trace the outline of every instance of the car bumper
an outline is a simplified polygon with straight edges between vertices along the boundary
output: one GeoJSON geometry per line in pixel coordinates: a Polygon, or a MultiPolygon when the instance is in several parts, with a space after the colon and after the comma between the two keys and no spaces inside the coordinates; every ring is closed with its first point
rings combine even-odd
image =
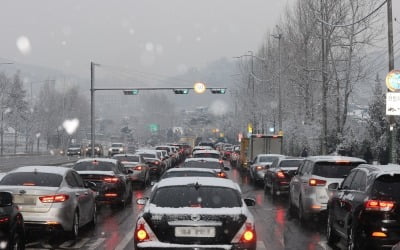
{"type": "Polygon", "coordinates": [[[234,244],[208,245],[186,244],[178,244],[158,242],[151,241],[153,242],[145,242],[139,243],[135,246],[139,249],[181,249],[179,250],[185,249],[189,250],[198,249],[198,250],[205,249],[212,249],[216,250],[221,249],[225,250],[229,249],[234,250],[256,249],[256,243],[240,243],[234,244]]]}
{"type": "Polygon", "coordinates": [[[44,229],[48,231],[59,230],[72,230],[72,222],[73,214],[72,212],[59,210],[60,209],[54,210],[50,209],[48,212],[44,213],[22,212],[24,218],[24,222],[27,228],[33,229],[44,229]]]}
{"type": "Polygon", "coordinates": [[[262,181],[264,180],[265,172],[263,171],[256,171],[255,175],[254,176],[255,180],[258,181],[262,181]]]}
{"type": "Polygon", "coordinates": [[[308,214],[316,214],[325,213],[327,209],[327,202],[325,203],[320,202],[316,201],[316,199],[312,197],[313,198],[307,197],[309,198],[304,198],[303,205],[304,211],[308,214]]]}

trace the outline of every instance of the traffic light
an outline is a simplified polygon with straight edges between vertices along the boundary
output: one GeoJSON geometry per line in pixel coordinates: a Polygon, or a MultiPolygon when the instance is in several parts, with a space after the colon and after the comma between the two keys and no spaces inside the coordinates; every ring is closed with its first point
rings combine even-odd
{"type": "Polygon", "coordinates": [[[177,94],[188,94],[189,93],[189,89],[173,89],[174,93],[177,94]]]}
{"type": "Polygon", "coordinates": [[[124,95],[138,95],[139,91],[138,89],[134,89],[130,90],[123,90],[124,95]]]}
{"type": "Polygon", "coordinates": [[[225,94],[226,92],[226,88],[212,88],[210,89],[212,94],[225,94]]]}

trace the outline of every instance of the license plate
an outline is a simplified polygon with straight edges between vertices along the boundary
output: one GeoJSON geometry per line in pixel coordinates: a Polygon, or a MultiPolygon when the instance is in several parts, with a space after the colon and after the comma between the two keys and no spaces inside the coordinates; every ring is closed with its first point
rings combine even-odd
{"type": "Polygon", "coordinates": [[[175,236],[178,237],[215,237],[215,228],[213,227],[175,227],[175,236]]]}
{"type": "Polygon", "coordinates": [[[14,197],[14,201],[16,204],[25,205],[35,205],[36,203],[36,198],[32,197],[16,196],[14,197]]]}

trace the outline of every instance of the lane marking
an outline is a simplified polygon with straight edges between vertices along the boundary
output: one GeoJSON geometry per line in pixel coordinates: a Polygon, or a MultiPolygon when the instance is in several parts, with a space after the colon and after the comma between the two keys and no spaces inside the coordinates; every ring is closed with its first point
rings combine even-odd
{"type": "Polygon", "coordinates": [[[318,241],[318,246],[319,246],[323,249],[325,250],[332,249],[328,246],[327,241],[320,241],[319,243],[318,241]]]}
{"type": "Polygon", "coordinates": [[[129,231],[123,239],[117,246],[115,249],[116,250],[124,250],[125,248],[133,238],[134,234],[134,230],[130,230],[132,231],[129,231]]]}
{"type": "Polygon", "coordinates": [[[257,241],[256,249],[261,250],[267,250],[267,249],[263,241],[257,241]]]}
{"type": "Polygon", "coordinates": [[[105,240],[105,238],[100,238],[98,239],[94,242],[87,245],[87,249],[89,250],[93,250],[98,248],[105,240]]]}

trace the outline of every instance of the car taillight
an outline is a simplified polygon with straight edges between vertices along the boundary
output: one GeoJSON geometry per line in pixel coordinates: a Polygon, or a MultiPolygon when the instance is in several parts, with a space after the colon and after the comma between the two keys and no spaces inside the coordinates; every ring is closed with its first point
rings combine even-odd
{"type": "Polygon", "coordinates": [[[69,199],[69,195],[65,194],[58,194],[56,195],[43,196],[39,197],[39,200],[43,203],[54,203],[63,202],[69,199]]]}
{"type": "Polygon", "coordinates": [[[262,166],[256,166],[256,170],[263,170],[265,168],[262,166]]]}
{"type": "Polygon", "coordinates": [[[219,164],[220,162],[222,165],[223,161],[224,160],[219,160],[219,164]]]}
{"type": "Polygon", "coordinates": [[[0,217],[0,224],[7,223],[9,222],[9,217],[0,217]]]}
{"type": "Polygon", "coordinates": [[[390,211],[394,208],[395,202],[393,201],[372,200],[371,200],[369,200],[365,202],[365,210],[372,211],[390,211]]]}
{"type": "Polygon", "coordinates": [[[309,182],[309,186],[325,186],[326,182],[325,180],[315,179],[310,179],[309,182]]]}
{"type": "Polygon", "coordinates": [[[156,238],[154,234],[151,229],[143,218],[142,217],[138,219],[135,230],[134,235],[134,236],[138,242],[150,241],[155,239],[156,238]]]}
{"type": "Polygon", "coordinates": [[[221,178],[226,178],[226,173],[224,172],[219,172],[218,171],[217,176],[221,178]]]}
{"type": "Polygon", "coordinates": [[[281,171],[278,171],[276,174],[277,177],[280,178],[285,178],[285,174],[281,171]]]}
{"type": "Polygon", "coordinates": [[[116,177],[107,177],[103,179],[105,182],[110,183],[116,183],[120,180],[116,177]]]}
{"type": "Polygon", "coordinates": [[[161,163],[158,161],[153,162],[156,164],[154,165],[159,165],[161,163]]]}
{"type": "Polygon", "coordinates": [[[232,241],[232,243],[247,243],[256,241],[256,232],[254,226],[254,224],[249,222],[247,222],[243,224],[243,225],[236,235],[235,236],[232,241]]]}

